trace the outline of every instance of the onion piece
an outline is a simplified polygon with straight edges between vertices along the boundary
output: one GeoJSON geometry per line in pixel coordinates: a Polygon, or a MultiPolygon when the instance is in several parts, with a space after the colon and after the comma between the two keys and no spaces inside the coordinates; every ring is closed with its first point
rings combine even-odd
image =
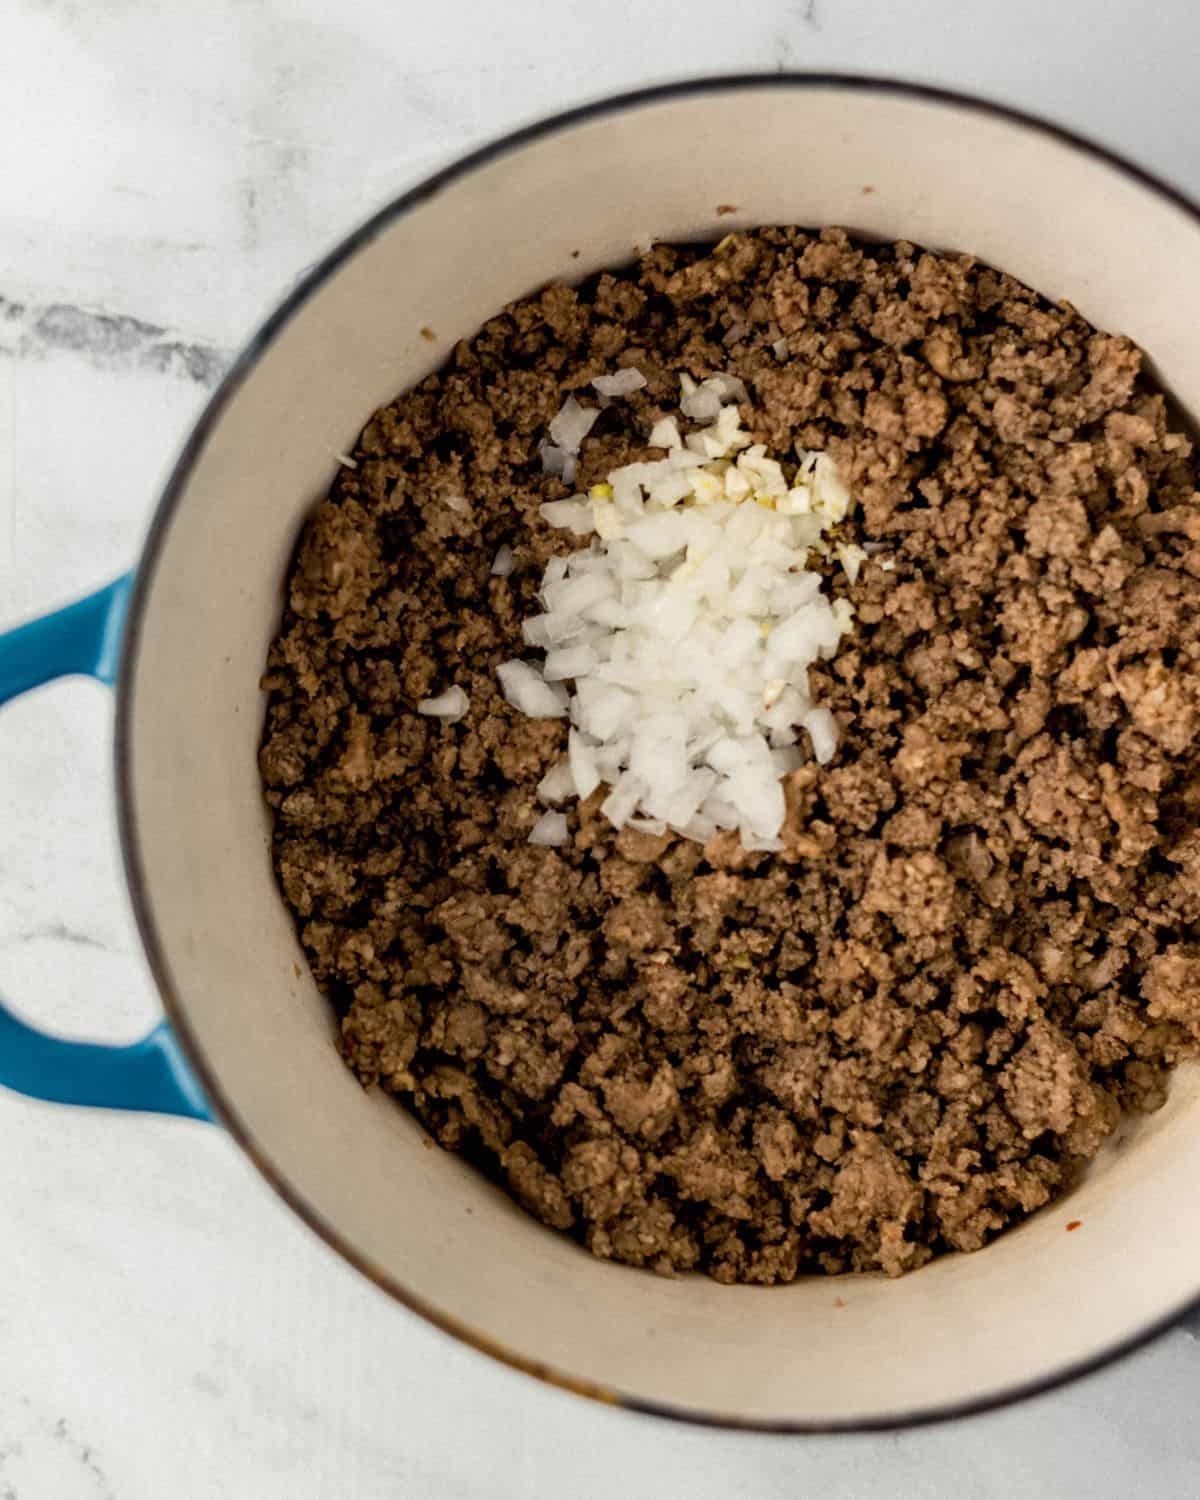
{"type": "Polygon", "coordinates": [[[569,396],[549,425],[549,431],[552,441],[568,454],[577,454],[583,441],[599,416],[599,408],[584,408],[573,396],[569,396]]]}
{"type": "Polygon", "coordinates": [[[560,529],[568,529],[579,535],[589,535],[595,528],[591,508],[587,500],[581,497],[544,502],[539,508],[540,515],[553,527],[560,529]]]}
{"type": "Polygon", "coordinates": [[[647,385],[646,377],[637,368],[623,368],[612,375],[596,377],[591,383],[599,395],[610,398],[621,398],[647,385]]]}
{"type": "Polygon", "coordinates": [[[557,691],[544,681],[539,671],[528,662],[514,660],[498,665],[497,673],[505,699],[529,718],[552,718],[565,717],[567,710],[567,694],[561,690],[557,691]]]}
{"type": "Polygon", "coordinates": [[[638,779],[629,772],[625,772],[619,779],[609,794],[601,804],[600,812],[618,829],[624,826],[638,804],[644,789],[638,779]]]}
{"type": "Polygon", "coordinates": [[[565,759],[558,763],[543,776],[537,787],[537,796],[542,802],[553,803],[565,801],[575,794],[575,782],[569,761],[565,759]]]}
{"type": "Polygon", "coordinates": [[[674,449],[682,446],[682,440],[676,420],[672,417],[665,417],[656,422],[651,429],[647,441],[649,446],[667,449],[674,449]]]}
{"type": "Polygon", "coordinates": [[[469,697],[460,686],[454,685],[437,695],[419,700],[416,711],[422,715],[441,719],[451,724],[461,721],[469,710],[469,697]]]}
{"type": "Polygon", "coordinates": [[[835,719],[828,709],[816,707],[809,710],[801,720],[802,727],[806,730],[810,738],[814,756],[819,764],[827,764],[833,759],[837,744],[837,728],[835,719]]]}
{"type": "Polygon", "coordinates": [[[587,799],[601,783],[593,746],[579,730],[572,728],[568,734],[568,764],[574,787],[575,795],[582,801],[587,799]]]}
{"type": "Polygon", "coordinates": [[[547,811],[541,815],[535,823],[528,837],[528,841],[531,845],[547,847],[560,847],[568,842],[568,826],[565,814],[554,811],[547,811]]]}

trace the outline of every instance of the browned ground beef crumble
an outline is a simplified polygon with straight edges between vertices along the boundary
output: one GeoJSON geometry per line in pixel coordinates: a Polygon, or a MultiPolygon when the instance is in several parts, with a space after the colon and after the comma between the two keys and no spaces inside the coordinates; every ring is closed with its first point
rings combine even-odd
{"type": "Polygon", "coordinates": [[[1160,1106],[1170,1066],[1200,1043],[1200,499],[1194,462],[1135,346],[970,259],[786,228],[733,236],[712,250],[658,246],[629,271],[549,288],[498,315],[437,374],[377,413],[303,536],[265,682],[271,700],[261,755],[279,877],[317,980],[341,1013],[341,1050],[361,1079],[399,1095],[444,1147],[467,1151],[536,1215],[604,1256],[666,1272],[697,1268],[723,1281],[779,1282],[810,1271],[909,1270],[948,1250],[973,1250],[1062,1191],[1127,1111],[1160,1106]],[[566,848],[530,847],[537,781],[565,750],[565,721],[527,721],[498,694],[496,664],[527,652],[520,638],[548,555],[578,545],[540,520],[537,506],[568,491],[542,472],[536,449],[564,396],[623,363],[645,372],[647,388],[607,408],[583,448],[583,483],[640,454],[651,419],[678,403],[678,373],[735,372],[749,387],[742,421],[779,458],[800,446],[831,451],[853,489],[857,536],[885,544],[894,572],[869,563],[851,589],[857,628],[812,683],[844,730],[835,764],[790,776],[784,854],[745,854],[728,834],[705,845],[609,828],[593,799],[570,811],[566,848]],[[417,699],[455,683],[471,695],[467,719],[451,727],[415,714],[417,699]],[[511,578],[488,576],[503,542],[517,558],[511,578]]]}

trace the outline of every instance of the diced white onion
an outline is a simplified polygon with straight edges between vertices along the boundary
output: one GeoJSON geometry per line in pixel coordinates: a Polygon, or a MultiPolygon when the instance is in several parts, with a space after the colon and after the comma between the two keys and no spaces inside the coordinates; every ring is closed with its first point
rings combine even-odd
{"type": "Polygon", "coordinates": [[[563,802],[575,794],[575,782],[569,761],[564,759],[543,776],[537,787],[538,800],[548,803],[563,802]]]}
{"type": "Polygon", "coordinates": [[[496,671],[506,700],[528,717],[541,718],[565,717],[567,710],[567,698],[564,690],[557,691],[544,681],[539,671],[529,663],[517,659],[500,665],[496,671]]]}
{"type": "Polygon", "coordinates": [[[645,376],[635,368],[624,368],[611,375],[596,377],[591,383],[599,395],[611,398],[623,397],[645,386],[647,382],[645,376]]]}
{"type": "Polygon", "coordinates": [[[837,727],[833,715],[828,709],[816,707],[809,710],[803,717],[801,721],[811,740],[814,756],[819,764],[827,764],[834,756],[837,744],[837,727]]]}
{"type": "MultiPolygon", "coordinates": [[[[656,420],[648,439],[666,458],[621,466],[590,495],[549,502],[540,508],[547,523],[593,539],[585,549],[547,562],[539,596],[544,612],[523,622],[524,640],[546,654],[541,667],[517,660],[497,668],[506,700],[531,717],[570,717],[567,757],[544,776],[537,792],[543,803],[586,798],[607,783],[600,813],[615,826],[706,839],[719,830],[736,830],[746,849],[777,850],[786,809],[781,778],[811,759],[826,765],[837,751],[837,723],[808,693],[808,668],[834,652],[853,619],[848,600],[827,598],[820,575],[805,566],[811,548],[830,554],[823,534],[847,515],[850,495],[828,454],[804,454],[793,476],[742,430],[736,402],[747,399],[744,385],[733,376],[713,375],[700,382],[681,377],[681,409],[696,426],[684,435],[675,415],[656,420]]],[[[562,475],[597,414],[569,398],[555,420],[542,459],[562,475]]],[[[638,371],[624,370],[592,382],[605,401],[645,384],[638,371]]],[[[532,842],[565,842],[567,820],[556,812],[540,818],[532,842]]],[[[852,582],[866,554],[853,543],[837,542],[837,554],[852,582]]]]}
{"type": "Polygon", "coordinates": [[[549,429],[551,440],[568,454],[577,454],[583,441],[599,416],[599,408],[585,408],[571,395],[550,422],[549,429]]]}
{"type": "Polygon", "coordinates": [[[681,448],[682,441],[677,422],[674,417],[666,417],[657,421],[651,429],[648,439],[648,446],[668,449],[681,448]]]}
{"type": "Polygon", "coordinates": [[[531,845],[549,847],[559,847],[567,843],[568,837],[568,826],[565,814],[553,811],[547,811],[541,815],[535,823],[528,837],[528,841],[531,845]]]}
{"type": "Polygon", "coordinates": [[[417,705],[417,712],[422,715],[439,718],[449,723],[459,722],[469,710],[469,697],[461,687],[455,685],[438,695],[420,700],[417,705]]]}
{"type": "Polygon", "coordinates": [[[569,753],[568,764],[574,785],[575,794],[581,801],[586,800],[600,784],[600,777],[593,745],[579,730],[573,728],[569,733],[568,746],[569,753]]]}
{"type": "Polygon", "coordinates": [[[681,398],[681,408],[685,416],[698,421],[712,421],[718,416],[721,406],[721,399],[718,392],[701,387],[681,398]]]}
{"type": "Polygon", "coordinates": [[[539,454],[543,467],[543,471],[557,477],[563,477],[564,463],[567,455],[563,449],[554,444],[543,442],[539,447],[539,454]]]}
{"type": "Polygon", "coordinates": [[[575,497],[543,503],[539,508],[540,515],[553,527],[561,529],[568,529],[579,535],[588,535],[595,529],[591,508],[587,500],[582,497],[575,497]]]}
{"type": "Polygon", "coordinates": [[[597,662],[596,654],[587,644],[566,646],[547,652],[543,672],[546,682],[558,681],[585,676],[592,671],[597,662]]]}

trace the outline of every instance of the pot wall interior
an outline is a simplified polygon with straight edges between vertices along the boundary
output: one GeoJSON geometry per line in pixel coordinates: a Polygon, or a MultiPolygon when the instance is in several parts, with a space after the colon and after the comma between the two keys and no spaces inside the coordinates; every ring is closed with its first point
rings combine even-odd
{"type": "Polygon", "coordinates": [[[372,409],[425,374],[504,303],[550,280],[628,261],[639,239],[713,239],[740,225],[837,223],[860,233],[970,251],[1142,343],[1187,410],[1200,411],[1200,232],[1188,213],[1103,161],[1028,126],[955,104],[865,87],[784,85],[682,94],[576,123],[493,158],[426,196],[364,242],[283,324],[222,406],[160,527],[127,700],[131,844],[142,871],[143,914],[173,1006],[237,1127],[306,1209],[361,1260],[443,1318],[532,1363],[688,1413],[762,1422],[849,1423],[929,1413],[1051,1376],[1132,1336],[1200,1291],[1200,1100],[1194,1075],[1181,1071],[1162,1113],[1124,1131],[1074,1194],[977,1255],[946,1258],[905,1279],[817,1279],[777,1289],[725,1288],[695,1277],[672,1281],[601,1263],[528,1218],[455,1158],[423,1148],[420,1129],[394,1102],[364,1094],[334,1053],[332,1014],[312,983],[273,878],[255,754],[263,707],[257,683],[281,607],[281,581],[302,520],[372,409]]]}

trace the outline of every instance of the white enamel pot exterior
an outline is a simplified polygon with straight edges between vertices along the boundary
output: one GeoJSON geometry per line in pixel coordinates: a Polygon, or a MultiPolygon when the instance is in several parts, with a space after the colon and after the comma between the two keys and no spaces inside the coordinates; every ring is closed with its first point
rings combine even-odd
{"type": "Polygon", "coordinates": [[[313,984],[274,878],[256,756],[264,706],[257,682],[281,612],[281,584],[303,520],[372,410],[425,375],[504,304],[550,281],[628,262],[643,239],[712,240],[739,226],[836,224],[866,236],[971,252],[1142,345],[1186,411],[1200,413],[1200,218],[1179,196],[1089,145],[1017,115],[927,90],[847,78],[768,77],[672,86],[568,114],[480,152],[391,205],[332,254],[269,321],[219,390],[188,444],[157,513],[131,604],[119,688],[118,762],[123,843],[140,927],[182,1050],[220,1117],[303,1219],[381,1286],[446,1329],[521,1367],[612,1402],[694,1420],[802,1431],[884,1426],[971,1410],[1055,1383],[1134,1345],[1178,1315],[1200,1294],[1200,1092],[1195,1071],[1181,1069],[1159,1114],[1128,1125],[1075,1192],[977,1254],[944,1258],[905,1278],[811,1279],[780,1288],[724,1287],[698,1276],[669,1280],[599,1261],[528,1217],[455,1156],[422,1148],[420,1128],[392,1099],[363,1091],[334,1051],[334,1015],[313,984]]]}

